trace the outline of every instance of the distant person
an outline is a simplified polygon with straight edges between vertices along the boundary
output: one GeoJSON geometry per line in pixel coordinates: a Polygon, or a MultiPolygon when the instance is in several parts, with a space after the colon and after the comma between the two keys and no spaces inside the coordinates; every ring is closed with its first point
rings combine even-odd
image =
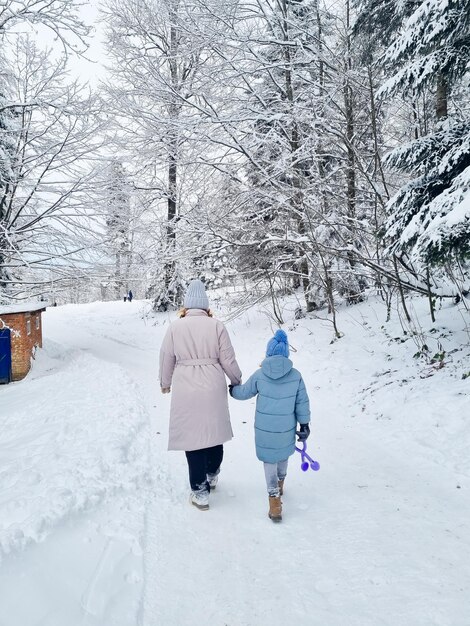
{"type": "Polygon", "coordinates": [[[294,368],[289,356],[289,349],[287,335],[283,330],[278,330],[267,345],[266,358],[262,361],[261,366],[243,385],[229,386],[232,397],[242,401],[256,396],[255,433],[256,454],[259,460],[263,462],[269,499],[269,518],[274,522],[282,521],[282,505],[281,498],[283,494],[284,482],[287,473],[288,459],[295,451],[295,437],[297,433],[299,441],[305,441],[309,435],[310,408],[308,395],[301,374],[294,368]],[[300,430],[296,433],[297,424],[301,425],[300,430]]]}
{"type": "Polygon", "coordinates": [[[133,294],[131,290],[129,290],[128,295],[127,297],[129,302],[132,302],[133,296],[133,294]]]}
{"type": "Polygon", "coordinates": [[[223,457],[223,444],[233,437],[229,414],[226,375],[233,385],[241,383],[241,374],[228,333],[222,322],[213,318],[203,283],[199,280],[193,280],[189,285],[184,298],[184,307],[179,313],[180,319],[172,322],[165,335],[160,352],[160,382],[162,394],[172,391],[168,450],[182,450],[186,452],[191,490],[190,503],[201,510],[208,510],[210,489],[215,489],[223,457]]]}

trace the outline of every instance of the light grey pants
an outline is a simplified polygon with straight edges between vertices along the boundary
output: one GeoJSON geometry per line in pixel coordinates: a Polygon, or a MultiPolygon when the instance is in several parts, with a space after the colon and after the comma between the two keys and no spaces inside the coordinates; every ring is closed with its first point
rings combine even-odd
{"type": "Polygon", "coordinates": [[[280,495],[279,490],[278,481],[284,479],[287,473],[288,459],[275,463],[268,463],[264,462],[264,468],[266,480],[268,494],[271,496],[277,497],[280,495]]]}

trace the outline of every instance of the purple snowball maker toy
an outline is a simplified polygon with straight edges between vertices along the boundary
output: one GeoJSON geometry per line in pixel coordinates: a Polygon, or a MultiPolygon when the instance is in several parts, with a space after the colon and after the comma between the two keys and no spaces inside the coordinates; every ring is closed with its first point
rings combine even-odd
{"type": "Polygon", "coordinates": [[[306,451],[307,449],[307,445],[306,441],[302,441],[302,448],[295,446],[295,450],[301,454],[301,467],[302,471],[306,471],[310,468],[315,471],[318,471],[320,468],[320,464],[309,456],[306,451]]]}

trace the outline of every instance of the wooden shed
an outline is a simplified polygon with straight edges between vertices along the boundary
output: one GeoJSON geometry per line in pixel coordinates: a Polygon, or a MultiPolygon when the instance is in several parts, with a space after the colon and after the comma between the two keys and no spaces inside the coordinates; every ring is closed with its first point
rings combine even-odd
{"type": "Polygon", "coordinates": [[[42,313],[47,308],[44,302],[13,305],[0,306],[0,384],[20,380],[26,376],[31,366],[31,360],[37,347],[42,347],[42,313]]]}

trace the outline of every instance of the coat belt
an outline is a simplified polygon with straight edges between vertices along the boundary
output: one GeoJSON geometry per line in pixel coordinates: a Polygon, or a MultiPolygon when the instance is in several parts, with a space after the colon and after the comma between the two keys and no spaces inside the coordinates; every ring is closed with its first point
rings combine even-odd
{"type": "Polygon", "coordinates": [[[190,366],[197,365],[203,365],[201,366],[207,365],[218,364],[219,360],[215,358],[207,358],[203,359],[193,359],[177,360],[176,365],[190,366]]]}

